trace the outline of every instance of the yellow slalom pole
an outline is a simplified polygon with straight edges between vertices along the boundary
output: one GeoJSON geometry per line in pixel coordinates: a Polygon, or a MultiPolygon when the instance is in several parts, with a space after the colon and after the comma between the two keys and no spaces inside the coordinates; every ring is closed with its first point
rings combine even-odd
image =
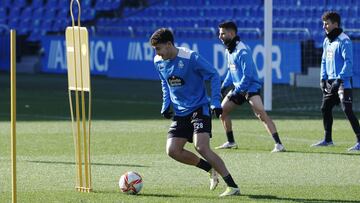
{"type": "Polygon", "coordinates": [[[12,29],[10,32],[10,49],[11,57],[10,55],[11,71],[10,75],[11,79],[11,149],[12,171],[12,202],[15,203],[17,202],[16,188],[16,31],[12,29]]]}
{"type": "Polygon", "coordinates": [[[77,167],[77,190],[81,192],[91,192],[91,172],[90,149],[90,136],[91,114],[91,100],[90,77],[89,47],[88,43],[89,39],[87,30],[85,27],[81,27],[80,23],[81,9],[79,0],[70,0],[70,13],[72,26],[67,27],[65,32],[67,56],[68,79],[69,85],[68,89],[69,91],[69,100],[70,104],[74,138],[77,167]],[[78,13],[77,26],[75,26],[75,19],[72,10],[74,1],[78,4],[78,13]],[[88,108],[89,106],[88,119],[88,125],[87,127],[86,110],[86,104],[85,97],[87,91],[89,95],[89,101],[88,108]],[[73,106],[71,96],[73,91],[75,94],[75,106],[73,106]],[[74,108],[75,110],[75,116],[74,113],[74,108]]]}

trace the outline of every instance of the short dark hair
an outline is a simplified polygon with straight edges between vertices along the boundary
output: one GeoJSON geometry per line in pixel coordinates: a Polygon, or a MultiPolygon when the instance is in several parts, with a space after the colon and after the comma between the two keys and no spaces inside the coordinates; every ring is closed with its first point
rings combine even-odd
{"type": "Polygon", "coordinates": [[[160,28],[154,32],[150,38],[150,44],[153,46],[155,46],[159,44],[163,44],[168,42],[170,41],[174,46],[174,38],[173,34],[170,29],[164,28],[160,28]]]}
{"type": "Polygon", "coordinates": [[[236,24],[232,21],[225,21],[227,22],[220,23],[218,27],[221,28],[229,29],[234,31],[236,35],[237,33],[237,28],[236,24]]]}
{"type": "Polygon", "coordinates": [[[336,23],[334,22],[338,23],[339,28],[341,23],[341,18],[339,14],[337,12],[333,11],[328,11],[326,12],[322,15],[322,20],[325,21],[329,20],[333,23],[336,23]]]}

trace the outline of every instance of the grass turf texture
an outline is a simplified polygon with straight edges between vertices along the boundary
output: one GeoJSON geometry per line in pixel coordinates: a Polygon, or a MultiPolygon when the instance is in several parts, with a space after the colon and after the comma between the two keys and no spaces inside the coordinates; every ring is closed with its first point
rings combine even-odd
{"type": "MultiPolygon", "coordinates": [[[[334,124],[334,139],[336,146],[329,148],[310,148],[309,145],[322,138],[322,123],[318,111],[293,111],[289,108],[283,108],[270,113],[277,125],[282,140],[289,152],[276,154],[270,154],[273,144],[272,139],[267,135],[261,123],[255,119],[247,107],[242,107],[234,113],[234,131],[240,149],[215,151],[223,158],[234,178],[240,186],[243,195],[224,199],[216,197],[226,188],[223,180],[215,191],[209,191],[208,174],[194,167],[182,165],[168,157],[165,153],[166,132],[170,121],[159,118],[159,111],[161,99],[160,85],[153,81],[109,80],[97,77],[93,79],[94,118],[92,132],[92,173],[94,192],[89,194],[77,193],[74,188],[75,180],[74,149],[69,114],[67,91],[67,80],[65,76],[45,75],[30,76],[26,75],[18,75],[18,121],[17,125],[18,175],[18,202],[25,202],[201,202],[354,202],[358,202],[360,187],[359,154],[349,154],[345,150],[354,144],[354,136],[349,123],[344,118],[342,113],[336,112],[334,124]],[[144,188],[138,196],[131,196],[120,193],[117,183],[122,173],[131,170],[139,172],[144,178],[144,188]]],[[[11,197],[10,150],[9,103],[8,75],[0,74],[0,202],[10,202],[11,197]]],[[[213,148],[224,142],[225,136],[219,120],[213,120],[213,137],[211,144],[213,148]]],[[[311,95],[308,99],[313,99],[315,92],[310,93],[307,89],[298,94],[311,95]]],[[[194,151],[191,144],[187,144],[187,149],[194,151]]],[[[277,87],[282,90],[287,87],[277,87]]]]}

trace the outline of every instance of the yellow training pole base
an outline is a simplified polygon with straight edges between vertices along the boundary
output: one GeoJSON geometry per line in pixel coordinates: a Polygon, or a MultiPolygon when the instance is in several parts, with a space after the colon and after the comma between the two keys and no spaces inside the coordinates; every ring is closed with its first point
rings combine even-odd
{"type": "Polygon", "coordinates": [[[92,192],[92,188],[80,187],[76,187],[76,190],[79,192],[84,192],[88,193],[92,192]]]}

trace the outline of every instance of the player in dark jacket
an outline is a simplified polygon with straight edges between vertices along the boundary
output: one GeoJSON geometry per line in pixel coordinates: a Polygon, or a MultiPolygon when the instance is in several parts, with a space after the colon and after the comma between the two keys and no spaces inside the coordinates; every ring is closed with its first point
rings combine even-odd
{"type": "Polygon", "coordinates": [[[323,117],[324,133],[324,140],[314,144],[312,146],[316,147],[321,146],[333,146],[332,133],[332,127],[333,121],[332,110],[335,105],[341,104],[342,109],[350,122],[357,139],[357,143],[352,147],[347,150],[350,151],[360,151],[360,129],[359,122],[352,109],[352,85],[351,81],[353,74],[353,58],[352,43],[350,39],[343,31],[340,27],[341,19],[339,14],[335,12],[325,12],[322,17],[323,23],[323,27],[326,33],[326,38],[324,39],[321,66],[320,85],[323,93],[323,97],[321,109],[323,117]]]}

